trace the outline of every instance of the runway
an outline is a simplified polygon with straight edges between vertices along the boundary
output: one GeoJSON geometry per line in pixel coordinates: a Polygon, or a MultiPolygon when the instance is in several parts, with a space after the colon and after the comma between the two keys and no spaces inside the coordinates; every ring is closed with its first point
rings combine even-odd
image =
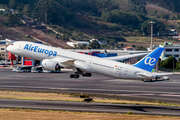
{"type": "Polygon", "coordinates": [[[132,80],[116,79],[108,77],[95,74],[92,75],[92,77],[81,77],[78,79],[72,79],[68,76],[72,73],[70,71],[66,71],[59,73],[15,73],[10,70],[6,69],[0,69],[0,90],[8,90],[35,91],[62,92],[85,93],[96,95],[97,94],[104,96],[109,96],[118,98],[122,99],[139,100],[157,101],[172,102],[180,103],[180,78],[179,80],[180,75],[173,75],[169,76],[171,80],[160,80],[152,82],[143,82],[139,80],[132,80]]]}
{"type": "MultiPolygon", "coordinates": [[[[81,77],[78,79],[72,79],[68,76],[71,74],[71,71],[64,71],[60,73],[16,73],[9,69],[0,69],[0,90],[24,91],[43,92],[57,92],[61,93],[65,92],[70,93],[84,93],[100,97],[109,97],[122,99],[147,101],[157,101],[175,103],[180,103],[180,82],[179,75],[173,75],[169,76],[170,80],[160,80],[152,82],[145,82],[138,80],[132,80],[116,79],[108,77],[95,74],[91,77],[81,77]]],[[[140,105],[116,104],[94,103],[77,102],[55,101],[48,101],[26,100],[2,99],[0,99],[0,108],[18,108],[42,110],[78,111],[97,112],[122,113],[126,113],[130,111],[135,114],[160,115],[179,116],[180,111],[180,107],[170,107],[154,106],[140,105]]]]}
{"type": "Polygon", "coordinates": [[[15,108],[41,110],[48,110],[69,111],[88,112],[100,112],[105,113],[103,112],[110,113],[126,113],[130,111],[131,112],[134,114],[157,115],[176,116],[180,116],[180,107],[174,107],[156,106],[138,105],[117,104],[101,103],[94,103],[76,102],[58,101],[47,101],[29,100],[22,100],[4,99],[0,99],[0,107],[3,108],[15,108]]]}

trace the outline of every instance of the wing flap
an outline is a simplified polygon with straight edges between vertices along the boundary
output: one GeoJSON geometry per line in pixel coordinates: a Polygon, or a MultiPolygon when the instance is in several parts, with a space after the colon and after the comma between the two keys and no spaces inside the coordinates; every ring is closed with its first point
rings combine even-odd
{"type": "Polygon", "coordinates": [[[54,58],[52,60],[57,62],[60,66],[72,68],[74,67],[74,63],[76,60],[69,59],[65,59],[58,57],[54,58]]]}
{"type": "Polygon", "coordinates": [[[144,77],[147,78],[153,78],[155,76],[151,75],[150,75],[142,73],[137,73],[137,75],[138,75],[144,78],[144,77]]]}

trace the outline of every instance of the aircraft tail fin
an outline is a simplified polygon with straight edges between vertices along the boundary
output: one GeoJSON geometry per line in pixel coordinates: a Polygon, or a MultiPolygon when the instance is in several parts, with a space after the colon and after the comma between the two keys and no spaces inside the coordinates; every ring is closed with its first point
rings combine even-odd
{"type": "Polygon", "coordinates": [[[157,48],[142,59],[134,65],[134,66],[150,72],[151,72],[158,60],[160,56],[164,50],[166,48],[162,47],[159,47],[157,48]]]}

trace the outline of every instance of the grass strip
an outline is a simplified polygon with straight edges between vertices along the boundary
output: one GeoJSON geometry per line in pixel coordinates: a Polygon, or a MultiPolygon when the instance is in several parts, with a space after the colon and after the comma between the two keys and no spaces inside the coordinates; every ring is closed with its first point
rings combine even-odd
{"type": "Polygon", "coordinates": [[[179,117],[163,116],[158,116],[142,115],[128,114],[132,112],[128,111],[127,114],[113,113],[101,113],[83,112],[75,112],[61,111],[43,110],[34,110],[28,109],[14,108],[10,108],[8,109],[0,109],[0,120],[17,120],[21,119],[26,120],[30,120],[34,119],[41,120],[78,120],[178,120],[180,119],[179,117]]]}
{"type": "MultiPolygon", "coordinates": [[[[32,100],[41,100],[58,101],[75,101],[80,102],[84,101],[84,98],[79,98],[80,94],[71,94],[55,93],[44,93],[28,92],[6,91],[0,91],[0,98],[3,99],[15,99],[32,100]]],[[[121,100],[117,98],[112,99],[104,98],[93,97],[93,101],[92,102],[102,103],[106,103],[121,104],[127,104],[144,105],[151,105],[168,106],[180,106],[180,104],[175,104],[160,102],[156,102],[140,101],[135,101],[125,100],[121,100]]]]}

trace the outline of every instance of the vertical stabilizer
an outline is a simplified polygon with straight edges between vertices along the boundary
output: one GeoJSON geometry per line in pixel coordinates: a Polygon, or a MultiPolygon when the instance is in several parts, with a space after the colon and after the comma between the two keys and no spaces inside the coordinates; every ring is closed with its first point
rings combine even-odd
{"type": "Polygon", "coordinates": [[[134,66],[150,72],[151,72],[158,60],[160,56],[164,50],[166,48],[162,47],[159,47],[157,48],[142,59],[134,65],[134,66]]]}

